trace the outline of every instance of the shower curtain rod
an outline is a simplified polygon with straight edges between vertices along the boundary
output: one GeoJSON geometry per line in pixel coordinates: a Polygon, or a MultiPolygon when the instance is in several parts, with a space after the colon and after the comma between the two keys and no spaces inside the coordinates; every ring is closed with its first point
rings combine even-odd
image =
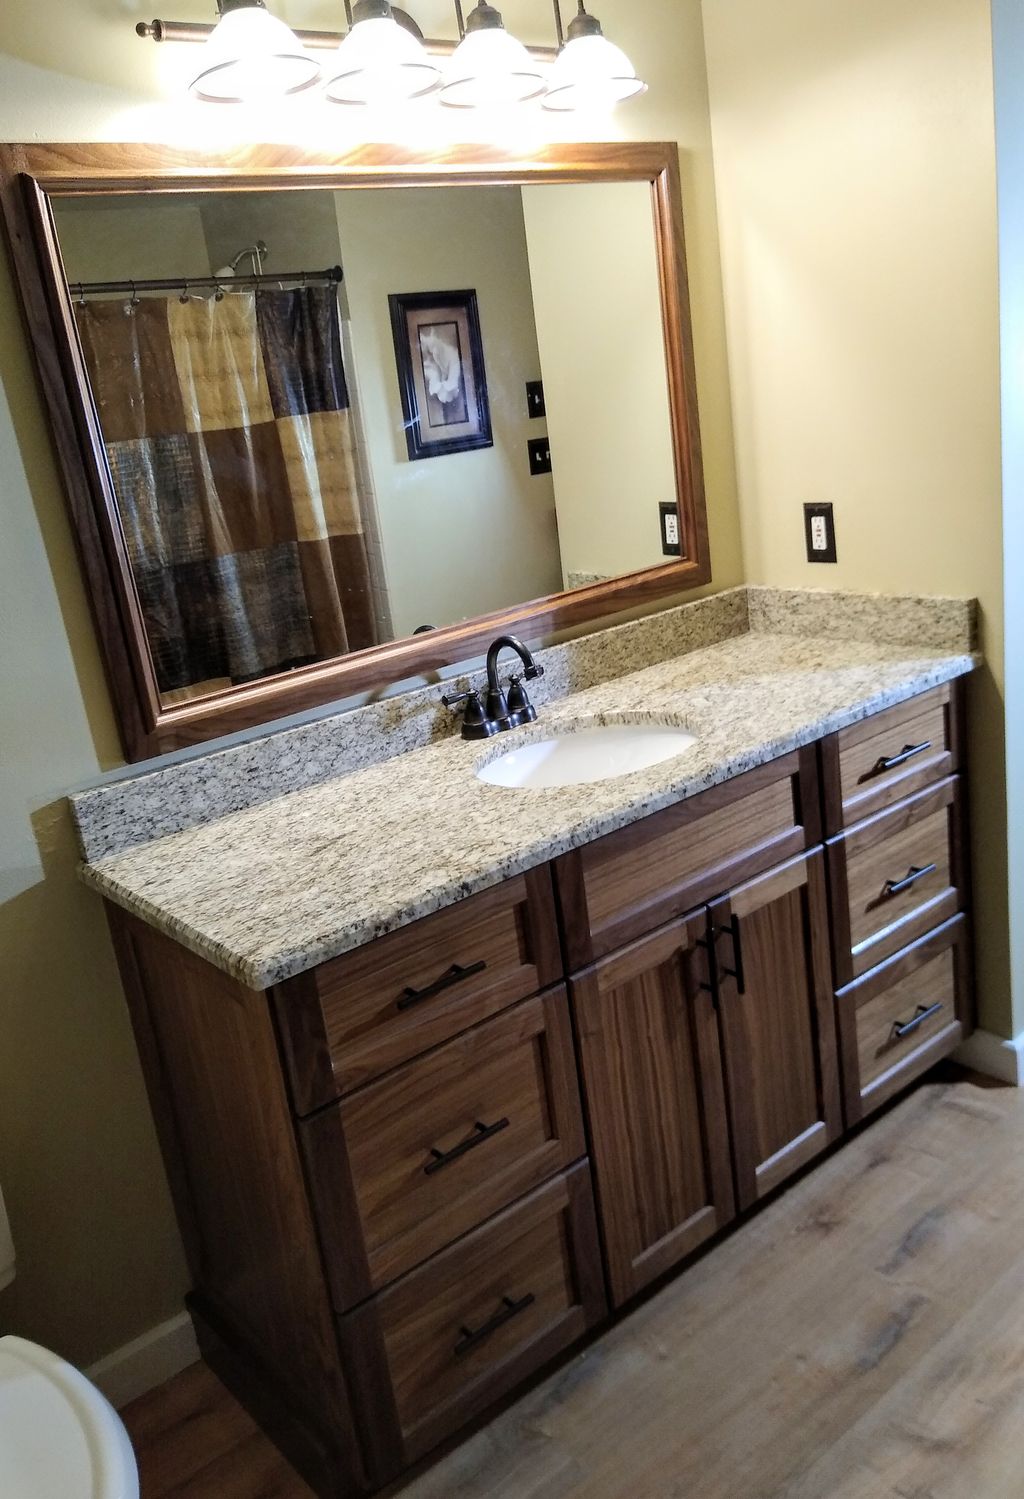
{"type": "Polygon", "coordinates": [[[69,283],[69,291],[75,297],[111,293],[161,291],[187,291],[193,288],[217,288],[225,290],[240,286],[259,286],[266,283],[299,282],[303,284],[340,284],[343,279],[342,267],[336,266],[328,269],[314,272],[306,271],[235,275],[222,277],[208,276],[129,280],[83,283],[69,283]]]}

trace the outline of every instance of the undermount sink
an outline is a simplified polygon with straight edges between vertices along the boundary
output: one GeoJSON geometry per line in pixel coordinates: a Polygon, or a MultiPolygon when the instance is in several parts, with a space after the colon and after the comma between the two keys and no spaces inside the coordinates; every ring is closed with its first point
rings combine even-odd
{"type": "Polygon", "coordinates": [[[680,727],[647,723],[599,725],[554,735],[512,748],[476,769],[477,778],[489,784],[518,789],[541,789],[593,783],[625,775],[654,765],[682,754],[696,742],[695,736],[680,727]]]}

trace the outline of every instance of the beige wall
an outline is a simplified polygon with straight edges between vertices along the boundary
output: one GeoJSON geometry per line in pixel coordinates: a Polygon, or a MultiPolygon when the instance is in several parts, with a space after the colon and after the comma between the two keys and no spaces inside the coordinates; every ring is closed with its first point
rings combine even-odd
{"type": "Polygon", "coordinates": [[[567,582],[571,573],[613,575],[662,563],[658,504],[676,495],[651,191],[645,182],[525,187],[522,196],[555,479],[555,497],[562,568],[567,582]]]}
{"type": "MultiPolygon", "coordinates": [[[[17,1280],[0,1297],[0,1328],[43,1340],[81,1362],[91,1360],[179,1310],[186,1279],[99,902],[74,880],[75,855],[61,796],[118,760],[117,742],[47,434],[5,260],[0,254],[0,379],[11,409],[0,403],[0,502],[5,523],[0,558],[0,607],[4,637],[0,702],[5,779],[0,821],[0,929],[4,982],[0,995],[0,1172],[20,1256],[17,1280]]],[[[616,16],[615,35],[646,69],[652,90],[607,124],[542,119],[537,138],[563,130],[585,138],[677,139],[680,147],[715,587],[739,582],[741,574],[701,19],[699,0],[636,0],[616,16]]],[[[163,71],[176,66],[174,49],[139,42],[123,7],[79,8],[70,27],[65,0],[9,0],[0,11],[0,139],[212,140],[233,128],[230,111],[195,112],[163,102],[157,88],[163,71]]],[[[334,141],[340,151],[367,128],[355,110],[310,122],[291,128],[265,116],[246,125],[254,138],[334,141]]],[[[336,25],[337,5],[293,0],[282,9],[296,24],[336,25]]],[[[181,0],[175,14],[203,21],[210,12],[205,0],[181,0]]],[[[437,134],[466,129],[459,116],[437,121],[437,134]]],[[[504,5],[511,25],[527,3],[504,5]]],[[[423,143],[428,131],[417,125],[405,138],[423,143]]]]}
{"type": "Polygon", "coordinates": [[[705,0],[704,12],[744,554],[749,580],[790,585],[978,595],[987,668],[972,683],[972,780],[981,1016],[986,1027],[1010,1033],[1002,743],[1002,629],[996,227],[989,0],[862,0],[856,5],[822,5],[819,0],[705,0]],[[834,502],[840,563],[831,568],[805,562],[801,505],[812,500],[834,502]]]}
{"type": "Polygon", "coordinates": [[[395,633],[404,636],[422,624],[443,625],[555,591],[560,583],[551,476],[530,476],[527,443],[535,430],[526,410],[525,383],[540,374],[521,199],[515,188],[473,188],[338,192],[336,202],[359,396],[377,503],[395,633]],[[388,298],[391,293],[465,288],[476,289],[494,446],[410,462],[407,451],[388,298]]]}

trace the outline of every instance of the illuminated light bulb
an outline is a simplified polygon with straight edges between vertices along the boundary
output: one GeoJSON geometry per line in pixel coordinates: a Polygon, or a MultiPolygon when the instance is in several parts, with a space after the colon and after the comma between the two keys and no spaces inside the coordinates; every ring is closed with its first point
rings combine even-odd
{"type": "Polygon", "coordinates": [[[324,96],[334,103],[368,105],[396,103],[421,96],[435,90],[440,80],[440,70],[429,56],[419,39],[395,20],[388,0],[356,0],[352,27],[339,46],[324,96]]]}
{"type": "Polygon", "coordinates": [[[505,30],[501,14],[484,0],[479,1],[467,19],[465,35],[453,54],[446,68],[440,96],[443,105],[459,108],[481,108],[514,104],[538,97],[546,88],[543,75],[525,46],[505,30]]]}
{"type": "Polygon", "coordinates": [[[647,86],[637,75],[629,59],[623,51],[605,38],[599,21],[586,12],[581,0],[579,12],[569,24],[566,41],[553,66],[543,107],[547,110],[605,109],[617,103],[646,91],[647,86]]]}
{"type": "Polygon", "coordinates": [[[285,23],[268,12],[262,0],[219,0],[220,19],[203,45],[202,67],[188,88],[193,97],[210,102],[253,103],[297,93],[311,86],[320,76],[320,65],[306,53],[295,34],[285,23]]]}

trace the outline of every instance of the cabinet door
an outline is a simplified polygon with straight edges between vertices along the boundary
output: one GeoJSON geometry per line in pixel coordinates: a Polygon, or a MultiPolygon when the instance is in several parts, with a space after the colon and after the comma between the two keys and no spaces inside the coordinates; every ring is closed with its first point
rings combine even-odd
{"type": "Polygon", "coordinates": [[[708,930],[705,913],[676,921],[602,961],[573,981],[572,988],[592,1142],[592,1153],[613,1301],[618,1306],[696,1247],[733,1217],[734,1205],[717,1022],[707,977],[707,952],[697,946],[708,930]]]}
{"type": "Polygon", "coordinates": [[[841,1131],[841,1108],[828,944],[828,925],[822,854],[816,849],[738,887],[711,905],[712,932],[718,962],[720,1015],[739,1207],[747,1208],[825,1148],[841,1131]]]}

